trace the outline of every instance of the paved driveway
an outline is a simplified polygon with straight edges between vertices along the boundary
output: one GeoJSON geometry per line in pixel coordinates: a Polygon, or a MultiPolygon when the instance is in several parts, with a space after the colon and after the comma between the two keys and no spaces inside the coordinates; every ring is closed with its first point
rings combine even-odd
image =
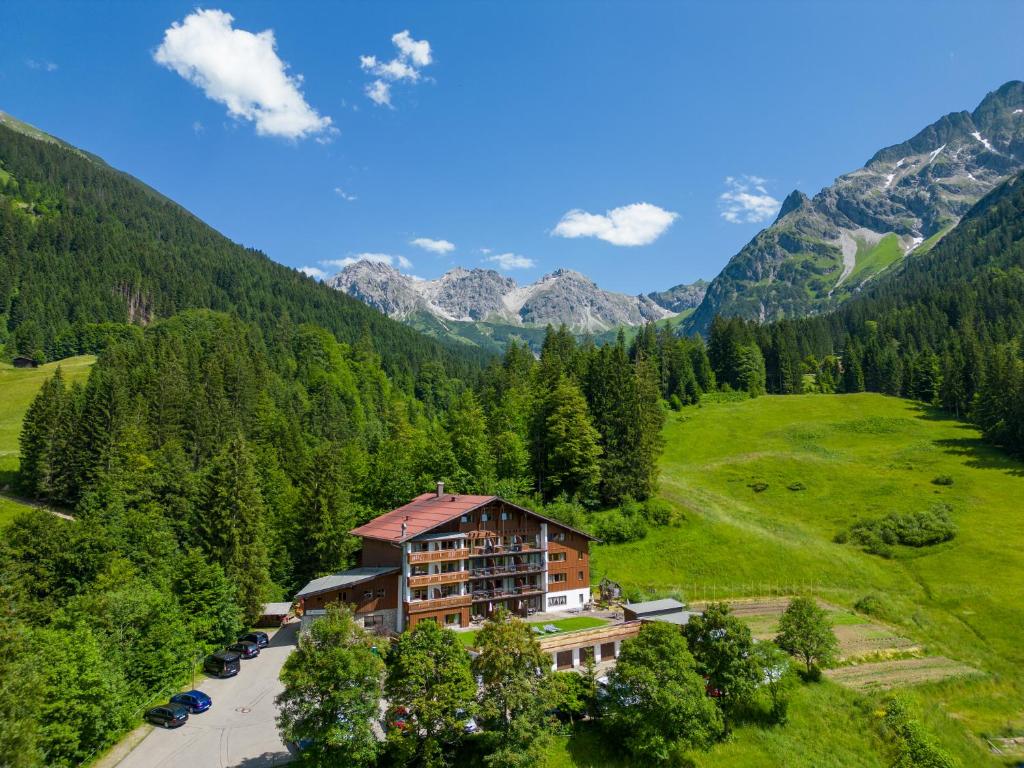
{"type": "Polygon", "coordinates": [[[275,723],[276,711],[274,699],[283,688],[278,678],[283,663],[295,646],[298,624],[294,622],[278,631],[256,659],[242,660],[240,673],[235,677],[223,680],[197,676],[196,687],[210,695],[214,703],[208,712],[191,716],[184,726],[171,730],[155,728],[118,764],[118,768],[263,768],[289,762],[290,755],[279,737],[275,723]]]}

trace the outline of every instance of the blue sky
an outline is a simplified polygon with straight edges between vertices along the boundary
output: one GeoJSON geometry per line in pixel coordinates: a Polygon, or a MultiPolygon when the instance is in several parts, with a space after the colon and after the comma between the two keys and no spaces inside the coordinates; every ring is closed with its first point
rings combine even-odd
{"type": "Polygon", "coordinates": [[[192,3],[4,3],[0,11],[0,108],[89,150],[179,202],[225,234],[290,266],[335,270],[331,264],[366,253],[387,255],[418,276],[433,277],[453,266],[493,266],[526,282],[560,266],[580,270],[613,291],[644,292],[712,276],[770,219],[776,202],[796,187],[812,194],[842,173],[858,167],[879,148],[904,140],[945,112],[970,108],[1006,80],[1024,78],[1024,4],[1009,2],[932,3],[434,2],[285,3],[213,2],[199,15],[192,3]]]}

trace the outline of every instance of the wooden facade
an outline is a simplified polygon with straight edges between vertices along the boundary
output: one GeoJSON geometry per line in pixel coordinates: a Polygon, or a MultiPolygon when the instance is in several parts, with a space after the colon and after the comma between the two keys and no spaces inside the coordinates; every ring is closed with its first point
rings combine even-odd
{"type": "Polygon", "coordinates": [[[430,619],[442,626],[466,627],[502,608],[523,617],[555,606],[555,610],[575,608],[590,600],[589,543],[592,537],[496,497],[445,495],[440,485],[437,494],[427,494],[352,531],[364,540],[359,559],[361,568],[393,567],[400,570],[352,587],[306,597],[306,609],[322,608],[327,602],[340,601],[354,605],[357,615],[397,609],[396,631],[430,619]],[[566,593],[567,597],[551,599],[550,594],[566,593]]]}

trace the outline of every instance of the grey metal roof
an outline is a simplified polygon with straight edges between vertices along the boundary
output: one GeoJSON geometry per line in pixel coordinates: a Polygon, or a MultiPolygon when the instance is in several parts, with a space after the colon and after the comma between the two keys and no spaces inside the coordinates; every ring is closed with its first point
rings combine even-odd
{"type": "Polygon", "coordinates": [[[290,602],[272,602],[264,604],[262,611],[264,615],[269,615],[274,616],[287,614],[291,611],[292,603],[290,602]]]}
{"type": "Polygon", "coordinates": [[[367,566],[351,569],[343,573],[329,575],[312,580],[295,595],[295,600],[331,590],[352,586],[385,574],[396,573],[401,569],[397,566],[367,566]]]}
{"type": "Polygon", "coordinates": [[[638,615],[656,612],[683,611],[685,607],[682,603],[677,600],[670,598],[644,602],[634,603],[628,603],[623,607],[638,615]]]}
{"type": "Polygon", "coordinates": [[[698,615],[696,612],[682,611],[673,613],[652,615],[641,617],[645,621],[655,621],[685,626],[693,616],[698,615]]]}

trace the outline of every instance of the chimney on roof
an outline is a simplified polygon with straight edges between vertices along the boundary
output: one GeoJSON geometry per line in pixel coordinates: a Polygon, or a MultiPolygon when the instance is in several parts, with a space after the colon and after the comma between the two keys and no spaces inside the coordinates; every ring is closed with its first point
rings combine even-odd
{"type": "Polygon", "coordinates": [[[407,533],[408,523],[409,516],[406,516],[401,524],[401,537],[404,539],[407,533]]]}
{"type": "Polygon", "coordinates": [[[436,494],[437,498],[441,498],[444,493],[444,482],[439,480],[436,484],[436,494]]]}

